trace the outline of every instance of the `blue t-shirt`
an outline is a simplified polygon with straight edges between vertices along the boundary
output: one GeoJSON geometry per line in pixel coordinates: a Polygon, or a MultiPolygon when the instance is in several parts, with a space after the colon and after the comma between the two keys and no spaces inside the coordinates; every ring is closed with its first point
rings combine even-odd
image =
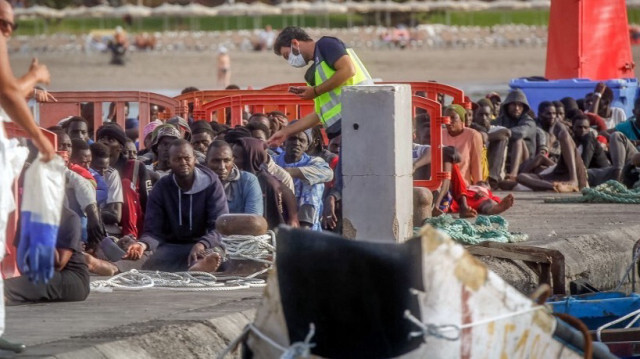
{"type": "Polygon", "coordinates": [[[615,126],[615,131],[621,132],[629,139],[635,141],[640,140],[640,128],[637,122],[635,117],[632,117],[626,121],[620,123],[615,126]]]}
{"type": "Polygon", "coordinates": [[[329,66],[335,69],[335,62],[343,56],[347,54],[346,47],[344,43],[340,40],[334,37],[324,36],[317,41],[315,46],[314,59],[314,64],[317,66],[320,62],[319,60],[320,56],[324,59],[329,66]]]}

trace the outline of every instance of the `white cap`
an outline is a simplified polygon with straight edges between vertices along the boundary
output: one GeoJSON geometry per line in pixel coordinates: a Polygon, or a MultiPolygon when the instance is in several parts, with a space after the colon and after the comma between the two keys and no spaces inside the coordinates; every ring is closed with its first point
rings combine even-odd
{"type": "Polygon", "coordinates": [[[219,49],[219,53],[220,53],[224,54],[228,52],[227,48],[224,46],[220,46],[219,49]]]}
{"type": "Polygon", "coordinates": [[[120,33],[123,32],[123,28],[120,26],[116,26],[115,31],[116,33],[120,33]]]}

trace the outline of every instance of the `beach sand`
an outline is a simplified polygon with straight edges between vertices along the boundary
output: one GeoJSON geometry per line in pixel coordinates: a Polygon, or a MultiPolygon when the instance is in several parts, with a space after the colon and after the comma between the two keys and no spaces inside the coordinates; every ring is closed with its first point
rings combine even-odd
{"type": "MultiPolygon", "coordinates": [[[[386,81],[423,81],[434,80],[460,87],[475,100],[491,89],[507,92],[509,80],[515,77],[544,75],[546,52],[546,47],[495,48],[395,50],[356,50],[373,77],[386,81]]],[[[130,52],[125,66],[109,66],[110,54],[39,54],[38,59],[49,67],[53,81],[47,88],[53,91],[125,90],[153,91],[172,96],[187,86],[194,86],[200,89],[217,89],[215,74],[216,54],[211,52],[165,53],[152,52],[142,53],[130,52]]],[[[256,89],[273,84],[302,81],[305,69],[293,69],[282,59],[270,52],[231,52],[232,66],[231,82],[244,88],[251,86],[256,89]]],[[[21,74],[27,71],[31,55],[12,54],[11,63],[15,72],[21,74]]],[[[637,46],[634,50],[634,59],[640,54],[637,46]]]]}

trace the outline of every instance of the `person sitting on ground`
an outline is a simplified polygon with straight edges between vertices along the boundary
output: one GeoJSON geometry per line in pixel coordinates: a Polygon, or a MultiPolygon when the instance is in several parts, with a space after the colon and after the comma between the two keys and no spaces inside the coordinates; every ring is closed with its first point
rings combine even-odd
{"type": "MultiPolygon", "coordinates": [[[[291,175],[284,169],[280,166],[276,164],[268,148],[266,153],[270,154],[267,160],[267,171],[281,182],[291,190],[291,192],[295,193],[294,182],[291,175]]],[[[251,137],[251,133],[247,128],[243,127],[238,127],[240,128],[235,128],[227,132],[224,136],[223,140],[228,143],[233,145],[237,143],[240,138],[244,138],[251,137]]]]}
{"type": "MultiPolygon", "coordinates": [[[[6,305],[17,305],[29,303],[50,302],[63,302],[84,301],[89,293],[89,273],[82,254],[82,244],[81,240],[82,230],[80,219],[76,213],[63,205],[57,236],[53,277],[46,283],[34,283],[25,275],[4,280],[4,298],[6,305]]],[[[16,248],[19,242],[19,236],[16,236],[16,248]]]]}
{"type": "Polygon", "coordinates": [[[74,211],[81,219],[82,227],[82,238],[83,242],[88,242],[90,246],[94,246],[105,236],[104,227],[99,212],[97,203],[96,190],[97,184],[95,180],[88,170],[78,165],[73,164],[69,162],[69,158],[73,156],[73,150],[72,143],[69,137],[63,129],[58,127],[48,128],[58,136],[58,152],[66,152],[67,167],[65,171],[66,186],[65,187],[65,199],[68,207],[74,211]]]}
{"type": "Polygon", "coordinates": [[[138,158],[137,153],[137,148],[135,143],[132,139],[128,138],[127,138],[125,146],[124,153],[127,159],[131,160],[135,160],[138,158]]]}
{"type": "Polygon", "coordinates": [[[623,109],[611,106],[614,98],[613,91],[603,83],[601,82],[596,85],[596,87],[592,95],[592,100],[590,106],[587,107],[589,112],[599,115],[604,121],[608,129],[614,129],[616,125],[626,121],[626,114],[623,109]]]}
{"type": "Polygon", "coordinates": [[[486,97],[489,101],[490,100],[493,106],[492,121],[497,119],[501,114],[501,109],[502,101],[500,95],[496,92],[492,92],[488,94],[487,93],[486,97]]]}
{"type": "Polygon", "coordinates": [[[157,127],[154,131],[154,137],[151,148],[158,160],[152,164],[147,166],[148,170],[156,174],[156,180],[169,174],[171,169],[169,161],[169,149],[173,141],[182,138],[180,132],[172,125],[166,124],[157,127]]]}
{"type": "Polygon", "coordinates": [[[586,186],[586,174],[582,160],[577,152],[575,143],[566,128],[562,124],[557,121],[555,107],[552,102],[544,101],[540,103],[538,110],[540,125],[546,133],[548,139],[549,159],[550,161],[548,170],[540,173],[533,173],[530,163],[535,162],[536,158],[526,162],[522,167],[517,179],[519,183],[536,191],[551,190],[558,192],[577,192],[581,189],[586,186]]]}
{"type": "Polygon", "coordinates": [[[631,140],[630,140],[621,132],[612,132],[608,139],[609,153],[609,157],[611,161],[611,166],[604,168],[591,168],[588,173],[589,175],[589,185],[593,187],[603,183],[609,180],[615,180],[619,182],[623,182],[623,175],[625,167],[629,165],[632,159],[639,151],[631,140]]]}
{"type": "Polygon", "coordinates": [[[462,106],[453,104],[445,109],[444,115],[450,117],[450,123],[446,125],[446,130],[442,136],[442,145],[455,147],[460,154],[462,160],[459,164],[460,169],[466,184],[470,185],[480,181],[484,180],[482,173],[482,154],[483,150],[482,137],[478,131],[465,127],[466,112],[462,106]]]}
{"type": "Polygon", "coordinates": [[[569,119],[568,121],[567,115],[564,104],[560,101],[554,101],[552,102],[556,109],[556,115],[558,119],[558,122],[564,125],[567,129],[572,130],[572,123],[569,119]]]}
{"type": "Polygon", "coordinates": [[[305,227],[317,231],[321,231],[320,217],[323,212],[323,201],[324,183],[333,180],[333,172],[327,163],[319,157],[311,157],[305,153],[311,141],[311,129],[305,131],[296,133],[289,136],[285,142],[285,152],[274,159],[277,164],[289,172],[294,181],[296,197],[298,201],[298,217],[301,227],[305,227]]]}
{"type": "Polygon", "coordinates": [[[227,143],[223,141],[214,141],[210,145],[206,154],[206,166],[217,174],[224,187],[229,213],[243,213],[263,215],[264,210],[262,192],[257,177],[251,173],[239,169],[234,163],[234,158],[231,146],[227,143]]]}
{"type": "Polygon", "coordinates": [[[605,152],[598,142],[597,138],[590,129],[590,123],[588,119],[583,113],[573,118],[573,139],[577,146],[577,150],[581,155],[581,157],[587,171],[591,168],[605,168],[611,166],[605,152]]]}
{"type": "Polygon", "coordinates": [[[153,134],[155,129],[159,126],[163,124],[160,120],[154,120],[145,126],[143,130],[143,141],[144,149],[138,151],[138,159],[146,165],[150,164],[156,161],[153,153],[150,149],[151,145],[153,141],[153,134]]]}
{"type": "Polygon", "coordinates": [[[211,126],[208,121],[204,120],[200,120],[192,123],[191,128],[192,134],[191,143],[195,150],[203,154],[206,154],[210,144],[214,141],[215,134],[211,126]]]}
{"type": "MultiPolygon", "coordinates": [[[[106,197],[103,202],[98,201],[102,214],[102,218],[105,224],[110,225],[120,225],[122,218],[122,211],[124,200],[121,177],[118,172],[110,166],[110,155],[108,147],[101,143],[95,143],[90,146],[91,161],[90,166],[90,171],[95,174],[98,182],[103,181],[106,186],[106,197]]],[[[98,186],[98,197],[101,197],[99,191],[101,186],[98,186]]]]}
{"type": "Polygon", "coordinates": [[[185,271],[197,264],[200,271],[215,272],[225,258],[225,251],[220,236],[215,227],[216,220],[220,215],[229,213],[223,186],[216,175],[210,169],[196,164],[192,145],[186,139],[173,140],[169,150],[172,174],[161,178],[154,187],[150,195],[145,218],[144,231],[138,242],[128,247],[127,259],[138,260],[146,250],[154,252],[143,265],[143,269],[166,271],[185,271]]]}
{"type": "Polygon", "coordinates": [[[500,126],[491,125],[491,117],[493,112],[492,103],[487,99],[482,99],[477,102],[478,105],[474,113],[474,119],[471,127],[481,133],[487,149],[488,173],[488,182],[492,189],[497,189],[499,184],[502,179],[502,174],[504,170],[505,160],[507,148],[511,134],[510,130],[500,126]]]}
{"type": "Polygon", "coordinates": [[[638,119],[640,118],[640,96],[634,101],[633,116],[626,121],[620,123],[615,126],[615,131],[620,132],[626,136],[636,147],[640,146],[640,123],[638,119]]]}
{"type": "Polygon", "coordinates": [[[536,153],[536,125],[534,120],[527,114],[530,110],[526,96],[519,88],[510,92],[505,100],[502,104],[501,116],[497,119],[495,124],[506,128],[511,131],[511,135],[508,146],[509,164],[508,174],[505,176],[504,187],[509,189],[515,186],[520,165],[530,157],[536,153]]]}
{"type": "MultiPolygon", "coordinates": [[[[270,132],[269,128],[260,122],[250,122],[244,127],[251,133],[251,137],[261,140],[266,142],[270,136],[270,132]]],[[[275,156],[278,153],[274,152],[271,152],[271,155],[275,156]]]]}
{"type": "Polygon", "coordinates": [[[289,120],[285,114],[283,112],[279,111],[272,111],[267,114],[270,122],[270,133],[274,133],[285,127],[289,125],[289,120]]]}
{"type": "Polygon", "coordinates": [[[144,212],[147,204],[147,200],[152,184],[147,170],[144,164],[137,160],[131,160],[126,157],[124,153],[124,149],[126,145],[126,136],[123,129],[116,124],[106,124],[97,130],[96,141],[105,145],[109,148],[110,158],[110,166],[114,168],[118,173],[122,181],[123,197],[124,203],[121,223],[122,227],[122,234],[126,235],[130,234],[137,238],[143,226],[144,220],[144,212]]]}
{"type": "Polygon", "coordinates": [[[266,150],[266,144],[263,142],[254,138],[245,137],[237,139],[232,148],[235,165],[241,170],[254,174],[257,178],[260,185],[263,196],[264,216],[270,229],[274,229],[281,224],[285,224],[294,227],[299,227],[299,223],[297,215],[297,201],[294,193],[267,170],[267,161],[271,159],[266,150]]]}
{"type": "Polygon", "coordinates": [[[65,121],[62,127],[67,133],[71,139],[80,139],[90,144],[93,142],[89,136],[88,123],[84,118],[77,116],[73,116],[65,121]]]}

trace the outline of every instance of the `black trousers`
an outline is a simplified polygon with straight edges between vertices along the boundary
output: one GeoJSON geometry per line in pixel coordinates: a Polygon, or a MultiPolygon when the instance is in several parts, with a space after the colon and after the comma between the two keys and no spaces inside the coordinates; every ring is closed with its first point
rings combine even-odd
{"type": "Polygon", "coordinates": [[[4,293],[7,306],[41,302],[68,301],[82,301],[86,299],[89,293],[89,274],[68,270],[64,270],[60,272],[55,272],[53,277],[47,284],[41,283],[35,284],[29,280],[27,276],[22,276],[8,279],[4,281],[4,293]]]}

